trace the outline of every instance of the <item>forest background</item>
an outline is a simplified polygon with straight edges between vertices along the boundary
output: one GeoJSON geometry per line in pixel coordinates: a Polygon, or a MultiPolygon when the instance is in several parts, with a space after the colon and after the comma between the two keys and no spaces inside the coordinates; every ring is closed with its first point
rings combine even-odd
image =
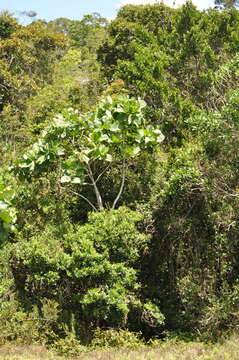
{"type": "Polygon", "coordinates": [[[0,21],[0,292],[0,343],[43,343],[64,351],[105,344],[135,343],[178,336],[203,340],[215,340],[239,328],[238,242],[239,114],[239,15],[235,2],[221,2],[215,7],[201,12],[190,1],[175,10],[161,3],[150,5],[126,5],[120,9],[115,19],[110,23],[98,13],[86,15],[80,20],[61,18],[52,21],[34,20],[25,27],[9,12],[1,12],[0,21]]]}

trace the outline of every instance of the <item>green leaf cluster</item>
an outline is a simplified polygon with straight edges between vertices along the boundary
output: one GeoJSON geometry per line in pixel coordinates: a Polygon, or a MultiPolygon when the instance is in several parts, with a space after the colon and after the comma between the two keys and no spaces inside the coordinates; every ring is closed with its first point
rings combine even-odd
{"type": "MultiPolygon", "coordinates": [[[[133,308],[142,313],[142,321],[149,322],[149,316],[153,317],[154,326],[163,325],[163,317],[157,303],[145,305],[140,301],[140,284],[137,271],[137,265],[143,253],[147,251],[149,236],[142,233],[137,229],[137,223],[143,218],[140,214],[125,207],[121,207],[116,210],[108,210],[90,214],[88,222],[84,225],[60,234],[55,228],[50,228],[41,234],[37,234],[30,239],[21,241],[15,248],[13,252],[12,266],[17,284],[34,303],[44,298],[55,299],[64,313],[73,313],[78,322],[83,321],[89,324],[119,327],[130,323],[130,314],[133,308]],[[18,285],[18,280],[22,279],[23,283],[18,285]]],[[[61,321],[66,321],[63,317],[61,321]]]]}
{"type": "Polygon", "coordinates": [[[16,221],[16,211],[13,206],[12,201],[14,199],[15,193],[12,187],[6,184],[3,179],[4,178],[0,177],[0,239],[2,244],[2,241],[7,239],[7,236],[10,230],[14,230],[14,224],[16,221]]]}

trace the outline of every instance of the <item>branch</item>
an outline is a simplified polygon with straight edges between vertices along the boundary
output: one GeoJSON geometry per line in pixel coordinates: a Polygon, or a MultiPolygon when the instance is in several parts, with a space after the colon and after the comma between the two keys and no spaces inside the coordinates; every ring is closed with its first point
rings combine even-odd
{"type": "Polygon", "coordinates": [[[8,70],[9,70],[15,57],[12,55],[8,65],[8,70]]]}
{"type": "Polygon", "coordinates": [[[123,191],[124,186],[125,182],[125,172],[126,168],[125,163],[125,158],[123,159],[122,170],[122,179],[121,184],[117,197],[116,197],[112,206],[112,209],[115,209],[117,203],[120,198],[123,191]]]}
{"type": "Polygon", "coordinates": [[[67,190],[69,191],[73,194],[78,196],[85,200],[94,210],[95,211],[97,211],[96,207],[91,203],[91,201],[81,194],[78,193],[70,189],[67,190]]]}
{"type": "Polygon", "coordinates": [[[103,175],[110,167],[110,165],[108,165],[101,173],[100,175],[99,173],[99,175],[95,181],[95,183],[97,183],[103,175]]]}

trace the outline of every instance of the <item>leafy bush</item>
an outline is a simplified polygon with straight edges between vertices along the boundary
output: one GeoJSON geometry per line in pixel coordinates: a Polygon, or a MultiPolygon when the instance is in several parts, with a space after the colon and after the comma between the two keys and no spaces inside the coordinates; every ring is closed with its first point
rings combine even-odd
{"type": "Polygon", "coordinates": [[[62,315],[58,318],[58,322],[67,322],[70,314],[74,314],[76,321],[76,332],[80,333],[80,323],[87,323],[95,326],[118,327],[128,325],[129,319],[128,315],[137,302],[137,307],[142,314],[142,321],[146,320],[149,326],[161,325],[164,320],[157,305],[150,303],[143,305],[140,300],[140,281],[137,275],[137,265],[142,255],[147,249],[149,236],[138,231],[136,224],[142,219],[140,214],[125,207],[121,207],[116,210],[107,210],[89,215],[89,221],[84,225],[74,228],[70,226],[67,232],[60,235],[56,229],[51,227],[29,239],[23,239],[16,245],[12,255],[11,263],[16,284],[20,294],[24,294],[34,304],[39,304],[43,298],[54,299],[59,305],[62,315]]]}
{"type": "Polygon", "coordinates": [[[96,348],[100,347],[109,348],[113,347],[122,348],[134,348],[144,344],[139,334],[134,333],[127,330],[118,330],[110,329],[106,330],[96,329],[91,343],[91,346],[96,348]]]}
{"type": "Polygon", "coordinates": [[[76,356],[83,352],[86,352],[86,347],[83,346],[80,342],[74,335],[70,334],[64,338],[61,338],[54,342],[54,343],[51,347],[57,354],[67,356],[67,357],[76,356]]]}
{"type": "Polygon", "coordinates": [[[56,337],[53,330],[56,328],[56,323],[58,316],[58,304],[52,300],[43,299],[41,303],[41,312],[37,305],[34,305],[30,311],[25,311],[16,299],[10,299],[12,300],[2,302],[0,309],[0,345],[10,341],[21,344],[42,344],[52,342],[56,337]]]}

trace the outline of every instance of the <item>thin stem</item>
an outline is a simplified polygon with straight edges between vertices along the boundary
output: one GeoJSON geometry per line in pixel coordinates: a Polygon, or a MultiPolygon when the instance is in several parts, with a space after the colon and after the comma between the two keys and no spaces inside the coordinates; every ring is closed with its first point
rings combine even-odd
{"type": "Polygon", "coordinates": [[[101,173],[100,175],[99,173],[99,175],[95,181],[95,183],[97,183],[103,175],[110,167],[110,165],[108,165],[101,173]]]}
{"type": "Polygon", "coordinates": [[[122,179],[120,188],[117,196],[114,201],[112,208],[113,209],[115,209],[117,203],[120,198],[123,191],[124,186],[125,182],[125,175],[126,169],[125,158],[123,159],[122,170],[122,179]]]}
{"type": "Polygon", "coordinates": [[[97,201],[98,208],[100,211],[103,210],[103,204],[101,195],[99,190],[96,184],[96,182],[93,175],[90,165],[88,163],[87,167],[87,171],[94,188],[95,193],[97,201]]]}
{"type": "Polygon", "coordinates": [[[94,210],[95,211],[97,211],[97,209],[91,202],[91,201],[81,194],[78,193],[72,190],[68,189],[70,192],[80,197],[86,201],[94,210]]]}

